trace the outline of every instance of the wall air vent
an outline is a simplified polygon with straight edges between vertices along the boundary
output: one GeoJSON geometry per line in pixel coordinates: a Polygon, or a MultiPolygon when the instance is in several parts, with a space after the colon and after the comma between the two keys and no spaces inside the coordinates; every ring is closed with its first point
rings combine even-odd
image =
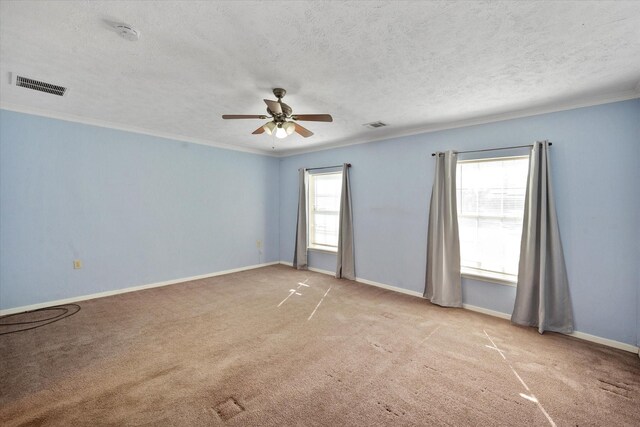
{"type": "Polygon", "coordinates": [[[388,125],[380,121],[375,121],[377,122],[373,122],[362,125],[365,126],[369,128],[374,129],[386,126],[388,125]]]}
{"type": "Polygon", "coordinates": [[[15,86],[22,87],[43,92],[59,96],[64,96],[67,91],[67,88],[49,83],[44,82],[24,77],[19,75],[15,75],[15,86]]]}

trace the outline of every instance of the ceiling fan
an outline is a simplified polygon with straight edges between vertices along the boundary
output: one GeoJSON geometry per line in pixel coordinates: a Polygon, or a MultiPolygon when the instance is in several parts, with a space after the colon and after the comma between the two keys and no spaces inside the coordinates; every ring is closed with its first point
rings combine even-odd
{"type": "Polygon", "coordinates": [[[267,119],[271,118],[271,120],[258,128],[251,134],[259,134],[266,133],[270,135],[275,134],[276,137],[283,138],[295,132],[306,138],[312,136],[312,132],[295,122],[296,121],[308,121],[329,122],[333,121],[332,116],[328,114],[292,114],[292,108],[281,101],[286,94],[286,90],[281,88],[274,88],[272,93],[276,96],[277,101],[263,99],[267,106],[267,111],[268,115],[223,115],[222,119],[267,119]]]}

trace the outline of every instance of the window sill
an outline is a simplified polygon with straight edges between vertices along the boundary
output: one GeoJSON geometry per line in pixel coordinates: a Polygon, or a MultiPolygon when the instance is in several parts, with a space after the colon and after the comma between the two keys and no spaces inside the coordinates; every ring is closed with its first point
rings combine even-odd
{"type": "Polygon", "coordinates": [[[337,247],[335,250],[333,249],[321,247],[311,247],[311,246],[307,248],[308,251],[321,252],[321,253],[334,254],[334,255],[337,254],[337,247]]]}
{"type": "Polygon", "coordinates": [[[464,278],[476,280],[500,285],[513,287],[517,287],[517,282],[514,282],[513,280],[476,274],[472,273],[464,272],[460,274],[464,278]]]}

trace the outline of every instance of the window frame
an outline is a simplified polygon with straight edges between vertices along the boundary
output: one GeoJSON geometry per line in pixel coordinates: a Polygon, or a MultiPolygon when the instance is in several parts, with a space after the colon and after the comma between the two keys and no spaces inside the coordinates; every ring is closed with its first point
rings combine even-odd
{"type": "MultiPolygon", "coordinates": [[[[341,184],[343,170],[337,167],[336,169],[332,169],[315,172],[312,170],[307,170],[305,174],[305,179],[307,206],[306,212],[307,218],[307,231],[307,250],[336,254],[339,246],[325,245],[312,242],[312,228],[314,223],[313,219],[314,217],[315,207],[312,188],[312,179],[314,176],[327,175],[339,175],[341,184]]],[[[340,207],[335,212],[338,223],[338,234],[339,232],[339,219],[340,207]]],[[[340,184],[338,198],[341,197],[342,186],[340,184]]]]}
{"type": "MultiPolygon", "coordinates": [[[[472,267],[463,266],[461,257],[460,268],[461,276],[465,278],[514,287],[517,286],[518,277],[507,273],[490,271],[472,267]]],[[[506,155],[494,157],[489,157],[471,158],[457,161],[457,164],[464,163],[471,163],[492,162],[504,160],[512,160],[525,159],[529,160],[529,156],[525,154],[516,154],[512,155],[506,155]]],[[[467,217],[478,218],[479,215],[473,216],[463,215],[456,212],[456,219],[467,217]]],[[[458,177],[456,173],[456,197],[458,197],[458,177]]],[[[525,182],[525,198],[526,196],[526,180],[525,182]]],[[[527,162],[527,170],[528,172],[529,162],[527,162]]],[[[503,216],[496,216],[496,218],[503,218],[503,216]]],[[[491,216],[484,216],[487,218],[493,217],[491,216]]],[[[459,199],[456,204],[459,205],[459,199]]],[[[524,217],[524,208],[523,215],[524,217]]]]}

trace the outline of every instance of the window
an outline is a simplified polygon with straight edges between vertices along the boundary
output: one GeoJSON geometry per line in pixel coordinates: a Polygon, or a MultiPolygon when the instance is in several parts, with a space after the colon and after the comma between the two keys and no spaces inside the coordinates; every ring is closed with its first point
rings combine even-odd
{"type": "Polygon", "coordinates": [[[342,172],[337,172],[332,172],[316,173],[308,172],[308,248],[324,250],[336,252],[338,244],[339,218],[340,203],[342,180],[342,172]]]}
{"type": "Polygon", "coordinates": [[[528,156],[523,156],[460,161],[457,165],[457,198],[462,274],[512,283],[517,282],[517,278],[528,167],[528,156]]]}

